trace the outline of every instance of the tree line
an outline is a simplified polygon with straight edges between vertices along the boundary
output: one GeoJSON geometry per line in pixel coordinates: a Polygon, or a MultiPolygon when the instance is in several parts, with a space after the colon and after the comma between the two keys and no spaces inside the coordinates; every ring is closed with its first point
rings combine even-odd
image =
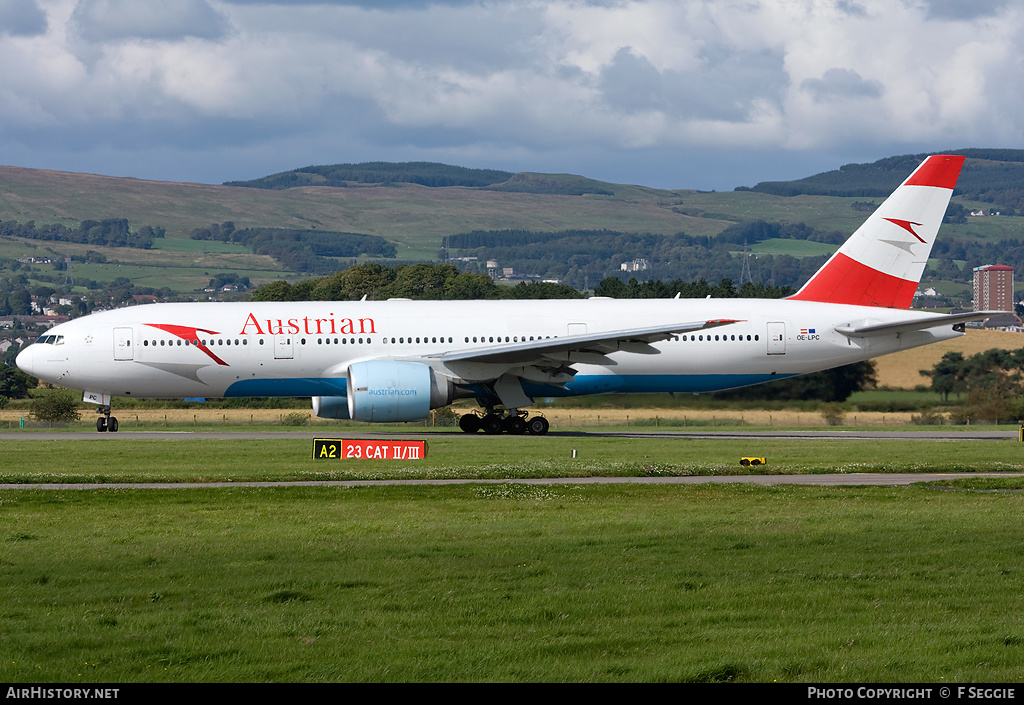
{"type": "MultiPolygon", "coordinates": [[[[586,297],[584,292],[564,284],[537,281],[521,282],[514,285],[501,285],[484,274],[463,272],[450,264],[404,264],[391,267],[375,263],[355,265],[327,276],[302,280],[293,285],[281,279],[254,290],[250,295],[250,301],[346,300],[404,298],[419,300],[577,299],[586,297]]],[[[657,298],[707,298],[780,298],[794,293],[794,289],[749,282],[736,287],[731,279],[726,278],[713,285],[704,280],[687,281],[680,279],[668,281],[653,280],[624,282],[617,278],[610,277],[601,281],[593,290],[593,295],[624,299],[657,298]]]]}
{"type": "Polygon", "coordinates": [[[938,275],[945,279],[960,279],[969,278],[973,268],[987,264],[997,263],[1012,266],[1019,271],[1024,267],[1024,241],[1017,239],[1004,239],[997,242],[985,241],[968,241],[958,238],[940,238],[935,241],[931,255],[938,275]],[[955,263],[956,259],[965,262],[962,269],[955,263]]]}
{"type": "Polygon", "coordinates": [[[16,221],[0,221],[0,236],[17,237],[36,240],[55,241],[111,247],[128,247],[144,249],[152,249],[154,239],[165,237],[165,228],[158,226],[144,225],[132,231],[127,218],[113,218],[101,220],[83,220],[76,229],[57,223],[37,226],[34,220],[23,224],[16,221]]]}
{"type": "MultiPolygon", "coordinates": [[[[441,257],[476,257],[475,266],[481,269],[488,260],[496,260],[501,267],[511,267],[514,271],[558,280],[579,289],[588,289],[607,277],[665,280],[672,279],[717,281],[726,278],[739,279],[744,269],[743,254],[733,251],[772,238],[785,238],[837,244],[846,238],[841,233],[816,229],[803,223],[784,224],[755,221],[731,226],[717,236],[693,236],[680,232],[671,235],[580,229],[546,232],[523,230],[472,231],[447,237],[441,257]],[[623,272],[621,264],[646,259],[647,269],[623,272]]],[[[751,280],[767,282],[772,285],[798,287],[824,263],[826,256],[759,255],[746,258],[751,280]]]]}
{"type": "Polygon", "coordinates": [[[523,282],[511,287],[501,286],[484,274],[461,272],[451,264],[413,264],[390,267],[374,263],[366,263],[353,266],[324,277],[303,280],[293,285],[283,281],[276,281],[254,291],[250,298],[255,301],[350,300],[358,300],[364,297],[371,300],[385,300],[389,298],[406,298],[420,300],[438,300],[572,298],[582,298],[582,294],[573,288],[560,284],[537,282],[523,282]]]}
{"type": "Polygon", "coordinates": [[[191,239],[241,243],[254,253],[272,257],[287,269],[298,272],[323,274],[337,270],[338,264],[335,258],[354,258],[360,256],[394,258],[397,254],[397,247],[380,236],[347,232],[274,228],[250,228],[236,229],[232,221],[194,229],[190,235],[191,239]]]}
{"type": "Polygon", "coordinates": [[[961,396],[962,403],[952,414],[954,420],[959,422],[982,421],[993,422],[1024,419],[1024,348],[1014,350],[993,349],[967,356],[958,351],[947,352],[931,370],[920,370],[921,374],[931,378],[930,390],[941,394],[947,402],[951,394],[961,396]]]}

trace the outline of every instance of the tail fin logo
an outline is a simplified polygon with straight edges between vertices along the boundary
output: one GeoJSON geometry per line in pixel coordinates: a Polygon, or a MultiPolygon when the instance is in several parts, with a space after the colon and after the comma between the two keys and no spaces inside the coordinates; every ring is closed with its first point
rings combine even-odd
{"type": "Polygon", "coordinates": [[[923,223],[912,222],[910,221],[892,218],[885,218],[883,219],[894,224],[902,228],[908,232],[921,242],[927,244],[925,240],[912,228],[915,226],[920,227],[923,223]]]}

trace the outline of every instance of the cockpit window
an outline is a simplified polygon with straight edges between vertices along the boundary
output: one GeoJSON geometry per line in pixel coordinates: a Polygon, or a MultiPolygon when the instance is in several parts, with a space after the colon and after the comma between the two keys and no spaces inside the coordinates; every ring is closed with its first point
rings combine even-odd
{"type": "Polygon", "coordinates": [[[40,337],[36,342],[40,344],[47,344],[60,345],[64,343],[64,335],[51,335],[53,334],[40,337]]]}

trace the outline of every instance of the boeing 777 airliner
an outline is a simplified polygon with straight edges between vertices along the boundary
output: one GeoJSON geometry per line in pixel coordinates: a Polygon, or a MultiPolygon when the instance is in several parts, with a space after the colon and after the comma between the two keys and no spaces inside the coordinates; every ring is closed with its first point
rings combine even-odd
{"type": "Polygon", "coordinates": [[[97,431],[117,431],[118,425],[110,411],[111,397],[311,397],[314,412],[320,417],[375,422],[414,421],[459,398],[475,398],[486,413],[463,415],[459,426],[468,432],[545,434],[548,422],[525,411],[536,398],[619,392],[706,392],[735,388],[830,368],[963,335],[964,322],[988,317],[996,312],[943,315],[908,310],[965,158],[940,154],[926,159],[796,294],[783,300],[727,299],[488,301],[339,301],[264,303],[166,303],[104,311],[58,325],[17,356],[19,368],[51,384],[84,391],[84,400],[98,405],[97,431]]]}

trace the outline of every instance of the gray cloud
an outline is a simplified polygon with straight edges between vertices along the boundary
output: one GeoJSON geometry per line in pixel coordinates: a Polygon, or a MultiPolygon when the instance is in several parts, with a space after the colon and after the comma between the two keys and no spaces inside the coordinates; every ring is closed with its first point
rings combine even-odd
{"type": "Polygon", "coordinates": [[[877,81],[864,79],[854,70],[833,68],[826,71],[821,78],[813,78],[804,80],[801,84],[801,89],[812,95],[815,101],[822,102],[867,98],[872,99],[881,97],[884,91],[882,84],[877,81]]]}
{"type": "Polygon", "coordinates": [[[90,41],[105,41],[127,39],[146,39],[169,40],[191,37],[206,39],[215,39],[223,36],[228,27],[226,18],[205,0],[177,0],[173,2],[152,3],[135,0],[80,0],[75,9],[72,18],[82,37],[90,41]]]}
{"type": "Polygon", "coordinates": [[[846,13],[852,16],[866,17],[868,13],[865,7],[859,3],[848,0],[839,0],[836,4],[837,8],[846,13]]]}
{"type": "Polygon", "coordinates": [[[21,36],[29,36],[45,33],[47,26],[46,15],[34,0],[0,0],[0,35],[21,36]]]}
{"type": "Polygon", "coordinates": [[[966,2],[962,0],[924,0],[928,8],[928,18],[938,19],[968,20],[983,17],[989,17],[997,14],[1007,8],[1009,0],[970,0],[966,2]]]}
{"type": "Polygon", "coordinates": [[[698,56],[699,64],[695,69],[658,71],[647,59],[628,47],[619,50],[610,64],[602,71],[600,85],[605,101],[615,109],[628,114],[659,110],[678,119],[742,121],[749,113],[753,102],[759,99],[778,101],[787,81],[780,56],[768,51],[757,54],[733,48],[713,45],[702,49],[698,56]]]}
{"type": "Polygon", "coordinates": [[[766,0],[525,0],[177,0],[45,0],[46,14],[31,0],[0,0],[0,163],[213,182],[256,176],[316,162],[422,159],[519,170],[577,171],[602,179],[717,189],[780,177],[820,163],[821,167],[930,148],[1018,145],[1024,136],[1018,117],[1024,98],[1008,87],[1024,81],[1024,14],[997,0],[982,0],[971,12],[943,0],[839,0],[829,3],[782,3],[766,0]],[[728,178],[746,165],[759,171],[728,178]],[[716,151],[729,157],[710,165],[716,151]]]}

